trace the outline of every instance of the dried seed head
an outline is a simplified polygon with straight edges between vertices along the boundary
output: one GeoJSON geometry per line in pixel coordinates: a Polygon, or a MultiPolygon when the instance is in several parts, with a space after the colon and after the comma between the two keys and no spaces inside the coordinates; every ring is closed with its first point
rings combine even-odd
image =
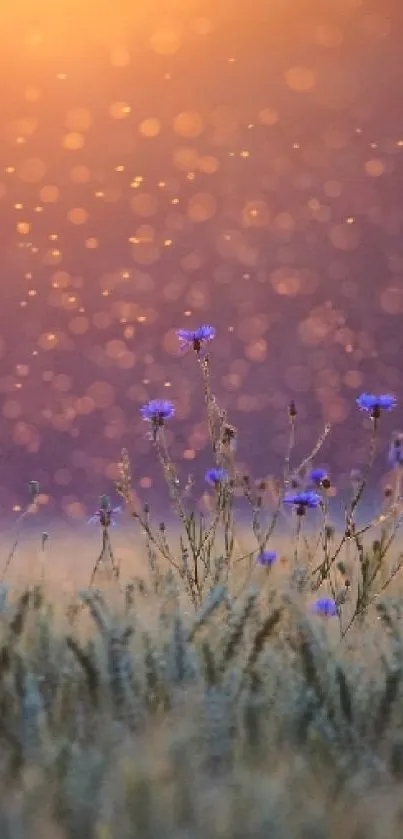
{"type": "Polygon", "coordinates": [[[102,495],[100,498],[99,509],[102,510],[110,510],[111,506],[109,497],[106,495],[102,495]]]}
{"type": "Polygon", "coordinates": [[[31,480],[28,485],[29,498],[30,502],[30,503],[34,503],[37,498],[39,494],[39,485],[38,481],[31,480]]]}
{"type": "Polygon", "coordinates": [[[225,445],[225,443],[229,443],[236,437],[237,431],[235,427],[227,423],[225,423],[225,424],[222,431],[222,441],[225,445]]]}
{"type": "Polygon", "coordinates": [[[288,414],[291,421],[295,419],[297,415],[297,411],[296,406],[294,400],[292,400],[289,404],[288,410],[288,414]]]}

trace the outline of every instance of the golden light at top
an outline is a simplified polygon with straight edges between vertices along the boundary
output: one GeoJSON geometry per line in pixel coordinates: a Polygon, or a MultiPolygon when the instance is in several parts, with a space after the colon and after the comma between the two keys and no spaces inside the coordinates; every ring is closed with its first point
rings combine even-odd
{"type": "MultiPolygon", "coordinates": [[[[146,3],[137,3],[132,0],[119,0],[118,4],[110,0],[35,0],[35,13],[32,14],[32,0],[20,0],[11,6],[6,3],[0,7],[0,42],[9,51],[18,46],[20,53],[39,58],[54,59],[79,53],[92,46],[96,48],[101,44],[110,46],[109,55],[111,67],[124,68],[130,65],[133,51],[126,44],[128,31],[134,31],[137,41],[147,45],[150,50],[163,57],[174,56],[182,46],[187,30],[199,37],[207,37],[214,28],[214,20],[202,10],[207,4],[186,0],[150,0],[146,3]]],[[[39,95],[37,89],[33,86],[27,90],[26,98],[31,102],[36,101],[39,95]]],[[[60,69],[57,76],[63,81],[68,75],[60,69]]]]}

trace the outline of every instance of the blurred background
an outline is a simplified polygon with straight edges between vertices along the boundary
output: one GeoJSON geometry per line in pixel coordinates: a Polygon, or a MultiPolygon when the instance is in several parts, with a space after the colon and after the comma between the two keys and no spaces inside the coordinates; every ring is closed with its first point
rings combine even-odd
{"type": "MultiPolygon", "coordinates": [[[[26,498],[26,482],[38,479],[46,513],[80,521],[92,513],[101,492],[111,493],[122,446],[130,451],[136,488],[142,499],[164,505],[165,494],[138,409],[148,398],[171,398],[177,411],[168,436],[182,475],[195,474],[197,495],[203,494],[203,473],[210,460],[195,358],[179,354],[175,328],[212,323],[218,332],[211,350],[215,392],[239,431],[238,459],[256,478],[279,472],[287,442],[287,405],[294,398],[298,409],[298,454],[307,453],[327,420],[335,426],[319,462],[330,466],[337,487],[345,487],[351,469],[364,463],[368,441],[354,400],[362,390],[392,392],[402,399],[403,228],[403,30],[400,0],[145,0],[3,0],[0,9],[0,515],[17,515],[26,498]]],[[[399,429],[401,408],[382,423],[385,453],[390,433],[399,429]]],[[[380,455],[379,477],[387,471],[386,455],[380,455]]]]}

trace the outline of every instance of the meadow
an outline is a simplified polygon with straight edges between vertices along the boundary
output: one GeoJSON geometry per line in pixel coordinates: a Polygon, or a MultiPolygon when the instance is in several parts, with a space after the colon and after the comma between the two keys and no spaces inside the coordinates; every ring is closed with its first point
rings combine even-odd
{"type": "MultiPolygon", "coordinates": [[[[402,518],[401,491],[402,437],[394,435],[388,454],[394,482],[382,494],[378,515],[368,521],[359,514],[378,452],[380,424],[397,403],[392,395],[360,394],[356,402],[366,419],[363,433],[368,435],[368,460],[362,472],[353,474],[342,527],[333,524],[329,509],[333,481],[321,464],[321,449],[332,429],[326,427],[303,460],[295,462],[294,452],[298,429],[298,408],[292,403],[288,410],[289,444],[278,480],[255,480],[237,469],[237,431],[216,398],[207,345],[215,338],[213,327],[179,332],[180,344],[194,356],[204,394],[212,464],[205,477],[205,506],[195,505],[192,481],[184,481],[172,458],[165,431],[175,420],[173,403],[154,399],[141,408],[152,455],[159,460],[175,525],[154,520],[151,509],[134,502],[130,454],[122,451],[116,491],[122,501],[120,510],[102,495],[87,538],[42,533],[25,540],[19,531],[2,563],[0,597],[0,834],[3,839],[160,839],[242,839],[321,839],[342,835],[354,839],[402,836],[403,724],[403,651],[400,571],[403,561],[399,530],[402,518]],[[236,515],[241,502],[248,512],[250,528],[236,515]]],[[[39,486],[31,480],[20,526],[35,512],[39,486]]]]}

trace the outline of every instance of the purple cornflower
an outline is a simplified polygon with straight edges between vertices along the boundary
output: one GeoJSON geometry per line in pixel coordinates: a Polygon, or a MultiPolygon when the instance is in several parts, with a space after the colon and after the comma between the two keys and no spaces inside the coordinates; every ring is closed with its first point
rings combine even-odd
{"type": "Polygon", "coordinates": [[[322,468],[316,468],[311,470],[309,474],[309,480],[313,483],[318,486],[325,486],[330,483],[327,471],[322,468]]]}
{"type": "Polygon", "coordinates": [[[327,617],[337,616],[338,612],[336,603],[333,599],[325,597],[321,597],[315,601],[312,607],[314,613],[320,616],[327,617]]]}
{"type": "Polygon", "coordinates": [[[167,400],[153,399],[140,408],[140,412],[144,420],[152,423],[155,428],[162,427],[167,419],[170,419],[174,414],[175,410],[173,404],[167,400]]]}
{"type": "Polygon", "coordinates": [[[277,558],[277,553],[274,551],[263,550],[258,554],[257,559],[257,563],[262,566],[266,567],[270,567],[276,562],[277,558]]]}
{"type": "Polygon", "coordinates": [[[308,476],[309,482],[319,489],[329,490],[331,486],[331,482],[329,476],[327,472],[324,468],[316,468],[312,469],[308,476]]]}
{"type": "Polygon", "coordinates": [[[390,445],[388,457],[389,462],[392,467],[397,468],[403,466],[403,433],[398,433],[394,435],[394,436],[390,445]]]}
{"type": "Polygon", "coordinates": [[[379,419],[381,411],[389,411],[396,407],[397,401],[395,396],[388,394],[376,395],[368,393],[363,393],[357,398],[356,402],[360,410],[370,413],[371,418],[375,420],[379,419]]]}
{"type": "Polygon", "coordinates": [[[122,512],[122,508],[119,506],[112,509],[110,503],[108,496],[104,495],[100,499],[99,507],[95,514],[89,519],[87,523],[92,523],[99,521],[100,525],[105,528],[116,526],[116,520],[114,516],[122,512]]]}
{"type": "Polygon", "coordinates": [[[206,342],[215,339],[216,331],[212,325],[204,324],[194,330],[178,329],[176,333],[179,339],[181,349],[184,350],[190,347],[199,355],[203,344],[206,342]]]}
{"type": "Polygon", "coordinates": [[[212,485],[216,486],[225,481],[228,480],[228,476],[227,472],[223,469],[219,468],[210,468],[205,474],[205,478],[206,482],[212,485]]]}
{"type": "Polygon", "coordinates": [[[296,507],[297,515],[301,516],[305,515],[306,509],[315,509],[321,504],[322,500],[321,496],[318,493],[311,490],[304,491],[300,491],[284,496],[283,503],[292,505],[296,507]]]}

